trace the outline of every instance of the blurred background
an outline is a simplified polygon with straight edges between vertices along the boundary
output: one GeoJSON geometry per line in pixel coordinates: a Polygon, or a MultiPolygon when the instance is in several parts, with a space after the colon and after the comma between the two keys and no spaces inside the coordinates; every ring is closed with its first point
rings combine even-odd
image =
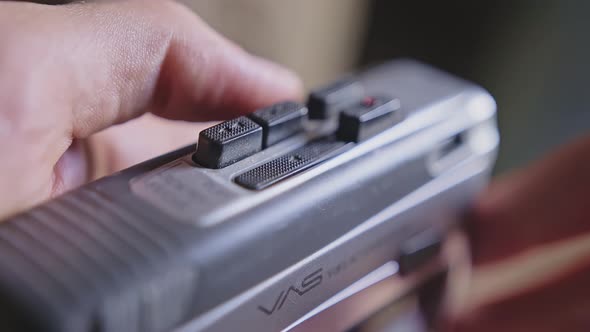
{"type": "Polygon", "coordinates": [[[590,38],[589,1],[514,0],[510,1],[447,1],[441,2],[374,0],[183,0],[213,27],[251,52],[272,59],[293,69],[301,75],[308,89],[327,82],[346,72],[395,57],[412,57],[426,62],[482,85],[495,96],[499,110],[499,121],[503,139],[497,171],[502,172],[538,158],[545,152],[585,132],[590,126],[590,87],[587,81],[590,77],[590,38]]]}

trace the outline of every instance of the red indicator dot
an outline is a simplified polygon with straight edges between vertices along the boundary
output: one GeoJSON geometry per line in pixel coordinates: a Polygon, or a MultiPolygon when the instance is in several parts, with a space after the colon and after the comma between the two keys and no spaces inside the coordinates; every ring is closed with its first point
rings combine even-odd
{"type": "Polygon", "coordinates": [[[376,103],[376,99],[373,97],[365,97],[362,102],[361,105],[365,107],[371,107],[375,105],[376,103]]]}

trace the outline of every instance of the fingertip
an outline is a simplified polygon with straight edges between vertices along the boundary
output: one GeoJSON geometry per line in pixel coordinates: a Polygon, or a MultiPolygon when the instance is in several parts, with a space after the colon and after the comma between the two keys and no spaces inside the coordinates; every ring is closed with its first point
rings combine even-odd
{"type": "Polygon", "coordinates": [[[266,71],[266,75],[261,75],[261,78],[265,78],[266,82],[260,82],[270,87],[266,94],[261,97],[268,98],[269,101],[276,101],[288,99],[300,101],[303,100],[304,90],[301,78],[292,70],[286,67],[258,56],[250,55],[253,63],[257,64],[256,67],[266,71]]]}
{"type": "Polygon", "coordinates": [[[227,58],[219,63],[218,77],[207,83],[210,96],[216,96],[208,106],[208,112],[204,115],[206,120],[215,120],[231,118],[252,112],[259,108],[268,106],[275,103],[288,100],[297,101],[303,101],[303,84],[297,74],[283,66],[258,56],[252,55],[240,49],[234,49],[230,54],[226,54],[227,58]]]}
{"type": "Polygon", "coordinates": [[[179,45],[173,41],[168,56],[162,68],[160,80],[156,93],[159,97],[155,113],[166,118],[194,121],[224,120],[252,112],[259,108],[278,102],[288,100],[301,101],[303,97],[303,84],[294,72],[276,63],[248,53],[219,36],[205,41],[200,41],[190,45],[179,45]]]}

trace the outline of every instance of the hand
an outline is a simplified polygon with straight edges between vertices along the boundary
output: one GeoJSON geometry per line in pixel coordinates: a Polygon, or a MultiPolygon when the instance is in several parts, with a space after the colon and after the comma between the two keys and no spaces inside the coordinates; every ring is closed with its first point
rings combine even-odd
{"type": "Polygon", "coordinates": [[[99,1],[56,6],[0,1],[0,156],[0,219],[32,206],[85,182],[97,171],[111,171],[196,139],[198,131],[188,124],[174,124],[155,117],[175,120],[204,121],[231,118],[280,100],[301,98],[301,83],[291,72],[246,53],[220,36],[188,10],[175,2],[162,0],[137,0],[133,1],[99,1]],[[131,122],[125,126],[93,135],[102,130],[138,117],[147,111],[155,115],[131,122]]]}
{"type": "Polygon", "coordinates": [[[476,268],[471,301],[477,303],[471,309],[453,318],[447,331],[501,331],[505,332],[520,331],[590,331],[590,248],[590,155],[590,137],[580,140],[532,166],[501,179],[492,185],[478,203],[469,222],[473,259],[476,268]]]}

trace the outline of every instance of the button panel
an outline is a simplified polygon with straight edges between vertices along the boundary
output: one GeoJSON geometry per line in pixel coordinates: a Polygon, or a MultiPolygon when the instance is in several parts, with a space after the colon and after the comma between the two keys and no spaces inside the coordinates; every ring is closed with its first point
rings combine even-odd
{"type": "Polygon", "coordinates": [[[246,188],[254,190],[261,190],[280,181],[312,167],[333,156],[341,151],[343,147],[348,144],[331,138],[327,138],[311,142],[300,148],[263,164],[240,175],[235,178],[236,183],[246,188]]]}
{"type": "Polygon", "coordinates": [[[312,91],[308,100],[309,115],[310,119],[327,119],[353,104],[357,103],[364,98],[364,89],[360,83],[354,80],[347,79],[349,80],[342,80],[321,89],[312,91]]]}
{"type": "Polygon", "coordinates": [[[303,124],[308,112],[307,107],[295,102],[285,102],[261,109],[248,116],[263,128],[263,148],[266,148],[279,142],[303,130],[303,124]]]}
{"type": "Polygon", "coordinates": [[[224,122],[204,130],[200,134],[196,153],[193,157],[195,162],[205,167],[217,169],[225,167],[254,154],[262,149],[263,132],[262,127],[247,117],[239,117],[239,118],[224,122]]]}
{"type": "Polygon", "coordinates": [[[194,162],[206,168],[217,169],[229,166],[277,143],[305,130],[306,114],[313,118],[333,118],[332,115],[339,113],[339,125],[336,131],[331,130],[333,121],[327,121],[328,126],[323,126],[322,137],[311,142],[296,150],[274,159],[237,176],[235,182],[249,189],[259,190],[285,178],[302,171],[322,161],[336,149],[353,142],[360,142],[385,130],[404,119],[399,99],[383,97],[364,97],[362,86],[357,81],[345,80],[311,93],[309,100],[310,109],[296,102],[289,101],[276,104],[256,111],[252,114],[222,123],[204,130],[200,134],[196,152],[193,156],[194,162]]]}
{"type": "Polygon", "coordinates": [[[355,106],[340,113],[339,126],[337,134],[339,139],[350,142],[361,142],[395,125],[403,120],[404,116],[399,99],[383,97],[367,97],[355,106]]]}

